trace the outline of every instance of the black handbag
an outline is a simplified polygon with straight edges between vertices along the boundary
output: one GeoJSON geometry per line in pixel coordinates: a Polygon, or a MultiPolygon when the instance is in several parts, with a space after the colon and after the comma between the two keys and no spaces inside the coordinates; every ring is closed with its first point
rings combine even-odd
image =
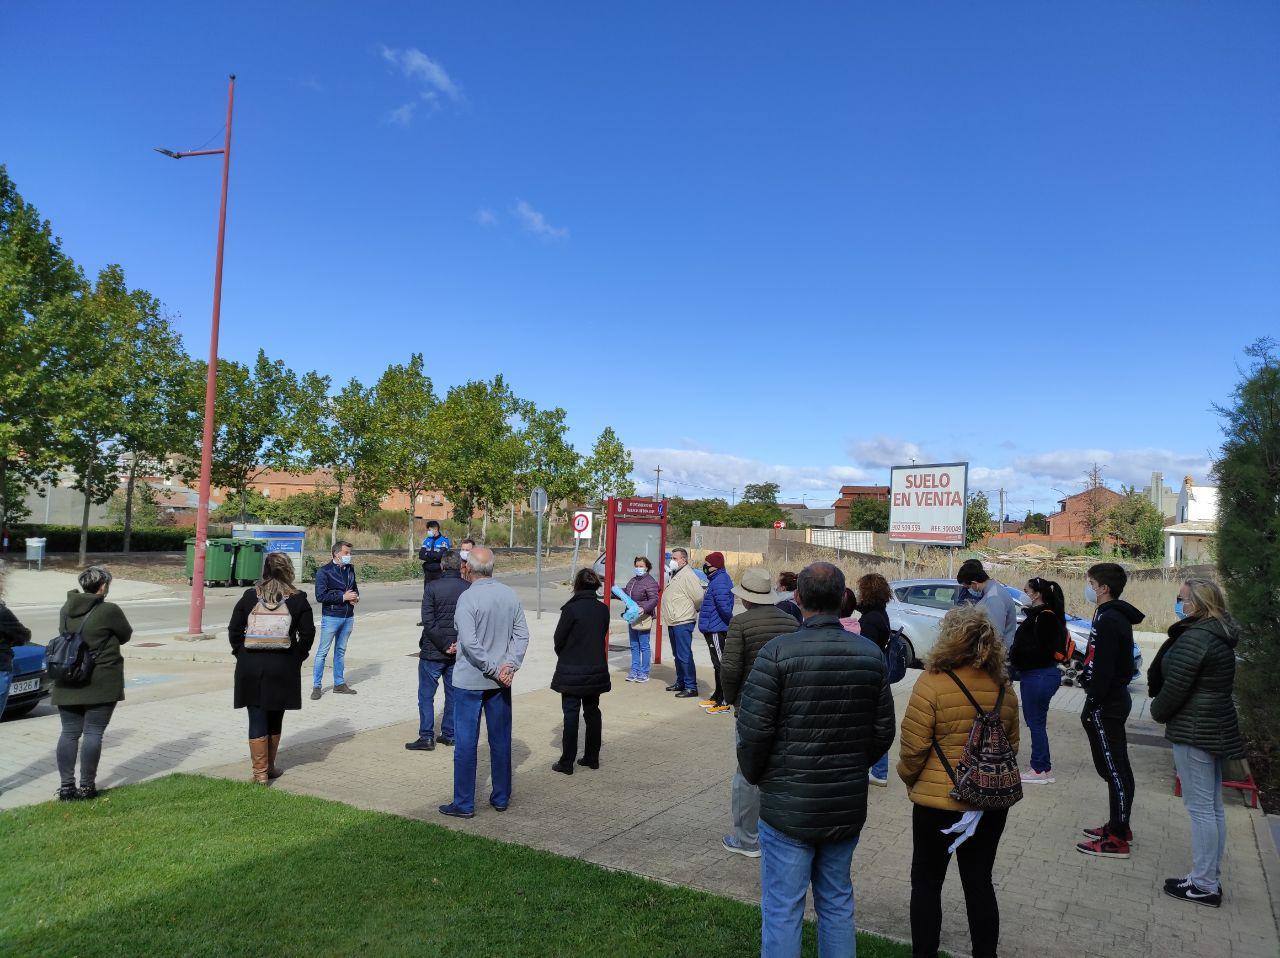
{"type": "Polygon", "coordinates": [[[46,666],[49,676],[57,685],[65,687],[82,687],[90,683],[96,662],[96,654],[83,637],[83,631],[97,605],[85,617],[78,631],[70,632],[64,618],[62,631],[46,645],[46,666]]]}

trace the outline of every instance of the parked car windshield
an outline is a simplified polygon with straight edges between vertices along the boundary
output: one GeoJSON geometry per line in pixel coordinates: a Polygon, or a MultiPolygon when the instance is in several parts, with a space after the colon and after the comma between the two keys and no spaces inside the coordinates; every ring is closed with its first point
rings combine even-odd
{"type": "Polygon", "coordinates": [[[930,584],[912,586],[907,589],[906,602],[910,604],[919,605],[944,610],[948,610],[953,607],[959,587],[955,584],[930,584]]]}

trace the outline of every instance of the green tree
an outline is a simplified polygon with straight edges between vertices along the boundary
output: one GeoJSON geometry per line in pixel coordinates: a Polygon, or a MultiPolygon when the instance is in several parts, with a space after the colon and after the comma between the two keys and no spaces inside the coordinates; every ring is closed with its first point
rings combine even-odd
{"type": "Polygon", "coordinates": [[[776,521],[785,520],[787,514],[774,503],[754,501],[748,501],[744,499],[729,510],[727,521],[730,526],[749,528],[771,528],[776,521]]]}
{"type": "Polygon", "coordinates": [[[994,531],[995,527],[991,512],[988,498],[984,492],[979,491],[970,494],[967,501],[966,528],[966,545],[975,543],[984,539],[994,531]]]}
{"type": "Polygon", "coordinates": [[[730,525],[729,516],[731,511],[728,502],[723,499],[704,499],[696,500],[675,497],[666,499],[669,537],[687,542],[691,534],[692,524],[695,520],[706,526],[723,526],[730,525]]]}
{"type": "MultiPolygon", "coordinates": [[[[545,488],[552,509],[564,502],[578,499],[582,494],[584,481],[582,459],[567,440],[566,411],[560,407],[540,411],[531,403],[524,403],[522,409],[524,421],[523,440],[525,453],[521,481],[523,492],[538,486],[545,488]]],[[[549,514],[547,540],[549,545],[551,518],[549,514]]]]}
{"type": "Polygon", "coordinates": [[[410,556],[416,553],[414,518],[418,497],[431,489],[435,418],[431,414],[438,401],[431,378],[425,374],[423,355],[415,352],[407,364],[388,365],[373,388],[373,413],[369,426],[369,441],[363,453],[369,467],[364,472],[363,488],[366,493],[398,490],[406,495],[407,546],[410,556]]]}
{"type": "Polygon", "coordinates": [[[780,491],[779,483],[772,482],[764,483],[749,483],[745,485],[741,502],[746,503],[777,504],[780,491]]]}
{"type": "Polygon", "coordinates": [[[518,402],[500,374],[491,381],[472,381],[451,388],[444,399],[432,411],[431,435],[433,443],[432,482],[453,504],[455,520],[465,523],[467,534],[471,535],[473,514],[478,510],[488,511],[511,500],[515,487],[514,479],[524,454],[524,445],[510,423],[520,408],[518,402]]]}
{"type": "Polygon", "coordinates": [[[1144,494],[1132,487],[1122,487],[1123,498],[1110,509],[1103,525],[1103,531],[1114,538],[1125,553],[1131,557],[1151,561],[1159,560],[1163,554],[1163,535],[1164,517],[1144,494]]]}
{"type": "Polygon", "coordinates": [[[1041,512],[1028,512],[1024,520],[1022,531],[1031,534],[1048,534],[1049,530],[1049,525],[1047,515],[1041,512]]]}
{"type": "Polygon", "coordinates": [[[311,468],[329,470],[335,486],[330,523],[331,545],[336,542],[341,508],[349,491],[360,489],[366,467],[373,468],[374,462],[365,460],[375,416],[372,392],[353,377],[337,395],[329,394],[330,378],[310,371],[299,380],[299,426],[305,458],[311,468]]]}
{"type": "Polygon", "coordinates": [[[1237,385],[1229,405],[1217,407],[1226,437],[1215,470],[1219,485],[1218,566],[1232,613],[1241,628],[1240,653],[1246,661],[1235,677],[1242,727],[1262,761],[1258,770],[1265,778],[1264,788],[1280,789],[1280,700],[1275,691],[1280,682],[1280,358],[1275,340],[1261,339],[1246,351],[1253,363],[1237,385]]]}
{"type": "Polygon", "coordinates": [[[631,476],[634,471],[634,460],[611,426],[605,428],[594,443],[591,454],[584,461],[584,485],[589,503],[602,504],[610,497],[626,497],[635,495],[636,488],[631,476]]]}
{"type": "Polygon", "coordinates": [[[848,529],[858,531],[870,531],[876,533],[887,533],[889,525],[889,501],[885,499],[860,498],[853,501],[850,505],[849,513],[844,525],[848,529]]]}
{"type": "Polygon", "coordinates": [[[20,490],[46,476],[57,463],[53,436],[62,415],[77,404],[77,397],[66,388],[67,366],[77,349],[68,320],[86,284],[80,270],[64,252],[49,223],[18,192],[5,167],[0,164],[0,533],[19,518],[20,490]]]}

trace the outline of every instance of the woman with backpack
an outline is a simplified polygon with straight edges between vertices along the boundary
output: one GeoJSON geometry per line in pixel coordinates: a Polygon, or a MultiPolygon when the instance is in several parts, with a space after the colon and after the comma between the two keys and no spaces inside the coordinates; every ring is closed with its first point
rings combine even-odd
{"type": "Polygon", "coordinates": [[[1020,774],[1023,784],[1054,784],[1047,728],[1047,718],[1051,699],[1060,687],[1062,677],[1057,664],[1069,660],[1074,644],[1066,628],[1064,595],[1058,582],[1033,576],[1024,587],[1029,603],[1024,620],[1018,625],[1010,652],[1011,663],[1018,672],[1023,716],[1031,737],[1031,752],[1029,768],[1020,774]]]}
{"type": "Polygon", "coordinates": [[[1184,804],[1191,820],[1192,869],[1185,877],[1168,879],[1163,890],[1173,898],[1219,908],[1222,900],[1221,865],[1227,835],[1222,793],[1224,762],[1246,757],[1233,699],[1238,631],[1229,614],[1221,587],[1211,580],[1195,577],[1185,580],[1179,588],[1176,610],[1182,618],[1168,629],[1168,639],[1159,650],[1147,675],[1151,717],[1166,726],[1166,737],[1171,743],[1184,804]]]}
{"type": "MultiPolygon", "coordinates": [[[[861,634],[873,641],[887,657],[892,633],[887,607],[892,598],[892,592],[887,580],[881,574],[871,573],[862,576],[857,583],[857,608],[860,615],[861,634]]],[[[868,780],[871,784],[880,787],[887,787],[889,758],[887,751],[870,767],[868,780]]]]}
{"type": "Polygon", "coordinates": [[[312,609],[305,593],[295,588],[293,562],[283,553],[270,553],[265,558],[262,576],[254,588],[247,590],[235,606],[230,620],[228,637],[236,660],[233,708],[247,708],[249,724],[249,746],[254,781],[263,785],[283,774],[275,765],[285,710],[300,710],[302,698],[302,665],[308,657],[316,634],[312,609]]]}
{"type": "Polygon", "coordinates": [[[942,920],[941,894],[952,852],[956,853],[965,896],[974,958],[994,958],[999,939],[999,911],[992,880],[993,865],[1010,806],[1022,796],[1017,769],[1018,701],[1006,672],[1006,648],[983,608],[966,606],[948,612],[908,703],[901,726],[899,773],[914,804],[910,915],[914,957],[929,958],[938,954],[942,920]],[[981,780],[955,776],[963,757],[967,765],[981,758],[981,780]]]}
{"type": "Polygon", "coordinates": [[[105,567],[95,565],[85,569],[77,578],[81,591],[70,590],[60,612],[60,631],[64,637],[78,635],[90,653],[87,679],[74,685],[64,680],[55,680],[50,702],[59,709],[61,733],[55,750],[61,785],[56,797],[61,801],[97,798],[96,775],[102,749],[103,736],[118,702],[124,699],[124,664],[120,646],[129,641],[133,630],[119,605],[105,601],[113,577],[105,567]],[[76,788],[77,753],[80,767],[80,788],[76,788]]]}

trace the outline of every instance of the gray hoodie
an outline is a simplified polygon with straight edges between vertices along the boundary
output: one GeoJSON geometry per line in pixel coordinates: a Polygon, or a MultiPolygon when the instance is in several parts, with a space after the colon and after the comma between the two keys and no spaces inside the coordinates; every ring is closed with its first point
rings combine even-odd
{"type": "Polygon", "coordinates": [[[515,592],[504,584],[487,577],[475,579],[467,590],[458,597],[454,618],[458,647],[452,682],[456,688],[478,691],[501,688],[495,676],[504,664],[511,664],[518,670],[521,666],[528,646],[530,636],[522,606],[515,592]]]}
{"type": "Polygon", "coordinates": [[[1017,627],[1017,607],[1006,588],[996,580],[990,579],[986,584],[982,597],[976,604],[985,611],[997,631],[1001,634],[1007,649],[1012,647],[1017,627]]]}

